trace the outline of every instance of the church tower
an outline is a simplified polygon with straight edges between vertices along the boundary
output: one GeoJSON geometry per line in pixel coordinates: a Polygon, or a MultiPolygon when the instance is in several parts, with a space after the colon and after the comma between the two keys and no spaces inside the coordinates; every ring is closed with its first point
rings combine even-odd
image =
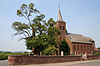
{"type": "Polygon", "coordinates": [[[66,22],[63,21],[60,9],[59,7],[58,17],[57,21],[55,25],[55,27],[59,29],[61,33],[59,37],[60,37],[60,40],[63,40],[66,34],[66,22]]]}

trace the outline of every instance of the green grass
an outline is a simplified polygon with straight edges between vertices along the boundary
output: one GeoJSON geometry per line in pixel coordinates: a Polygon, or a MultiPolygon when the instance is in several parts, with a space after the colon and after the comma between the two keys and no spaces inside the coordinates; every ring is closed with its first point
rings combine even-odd
{"type": "Polygon", "coordinates": [[[0,60],[4,60],[8,59],[8,56],[11,55],[26,55],[28,53],[5,53],[1,52],[0,55],[0,60]]]}

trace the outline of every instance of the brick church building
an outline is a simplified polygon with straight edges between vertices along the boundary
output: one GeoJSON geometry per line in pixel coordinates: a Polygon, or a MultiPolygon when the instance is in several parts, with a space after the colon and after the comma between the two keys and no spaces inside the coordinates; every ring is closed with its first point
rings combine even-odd
{"type": "Polygon", "coordinates": [[[88,54],[92,54],[94,50],[95,46],[95,41],[92,39],[88,37],[86,37],[82,35],[71,33],[66,33],[66,23],[67,22],[63,21],[61,14],[60,9],[59,7],[58,19],[55,25],[55,27],[59,29],[61,33],[60,37],[59,35],[60,39],[61,40],[65,39],[68,44],[70,48],[70,54],[75,54],[75,55],[79,54],[83,54],[87,53],[88,54]]]}

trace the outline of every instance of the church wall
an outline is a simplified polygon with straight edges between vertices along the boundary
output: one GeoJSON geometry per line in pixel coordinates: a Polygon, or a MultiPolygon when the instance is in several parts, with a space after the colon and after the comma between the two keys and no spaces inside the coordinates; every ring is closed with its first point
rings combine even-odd
{"type": "Polygon", "coordinates": [[[59,39],[62,41],[64,38],[66,40],[70,48],[70,54],[74,53],[75,54],[83,54],[87,53],[88,54],[92,54],[95,46],[95,42],[94,41],[90,41],[91,43],[92,44],[84,43],[80,43],[76,42],[78,43],[73,43],[70,39],[66,34],[66,22],[63,21],[60,10],[59,8],[58,19],[54,27],[58,28],[59,31],[60,29],[61,34],[59,35],[59,39]]]}
{"type": "Polygon", "coordinates": [[[84,43],[86,44],[81,43],[83,44],[79,43],[72,43],[73,47],[74,54],[83,54],[87,53],[88,54],[92,54],[94,49],[94,48],[93,44],[88,44],[84,43]]]}

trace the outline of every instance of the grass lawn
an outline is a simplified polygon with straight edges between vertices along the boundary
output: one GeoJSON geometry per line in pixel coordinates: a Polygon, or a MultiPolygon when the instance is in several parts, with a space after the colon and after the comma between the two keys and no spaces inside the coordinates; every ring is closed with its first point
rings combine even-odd
{"type": "Polygon", "coordinates": [[[6,53],[0,52],[0,60],[4,60],[8,59],[8,56],[11,55],[24,55],[28,53],[6,53]]]}

